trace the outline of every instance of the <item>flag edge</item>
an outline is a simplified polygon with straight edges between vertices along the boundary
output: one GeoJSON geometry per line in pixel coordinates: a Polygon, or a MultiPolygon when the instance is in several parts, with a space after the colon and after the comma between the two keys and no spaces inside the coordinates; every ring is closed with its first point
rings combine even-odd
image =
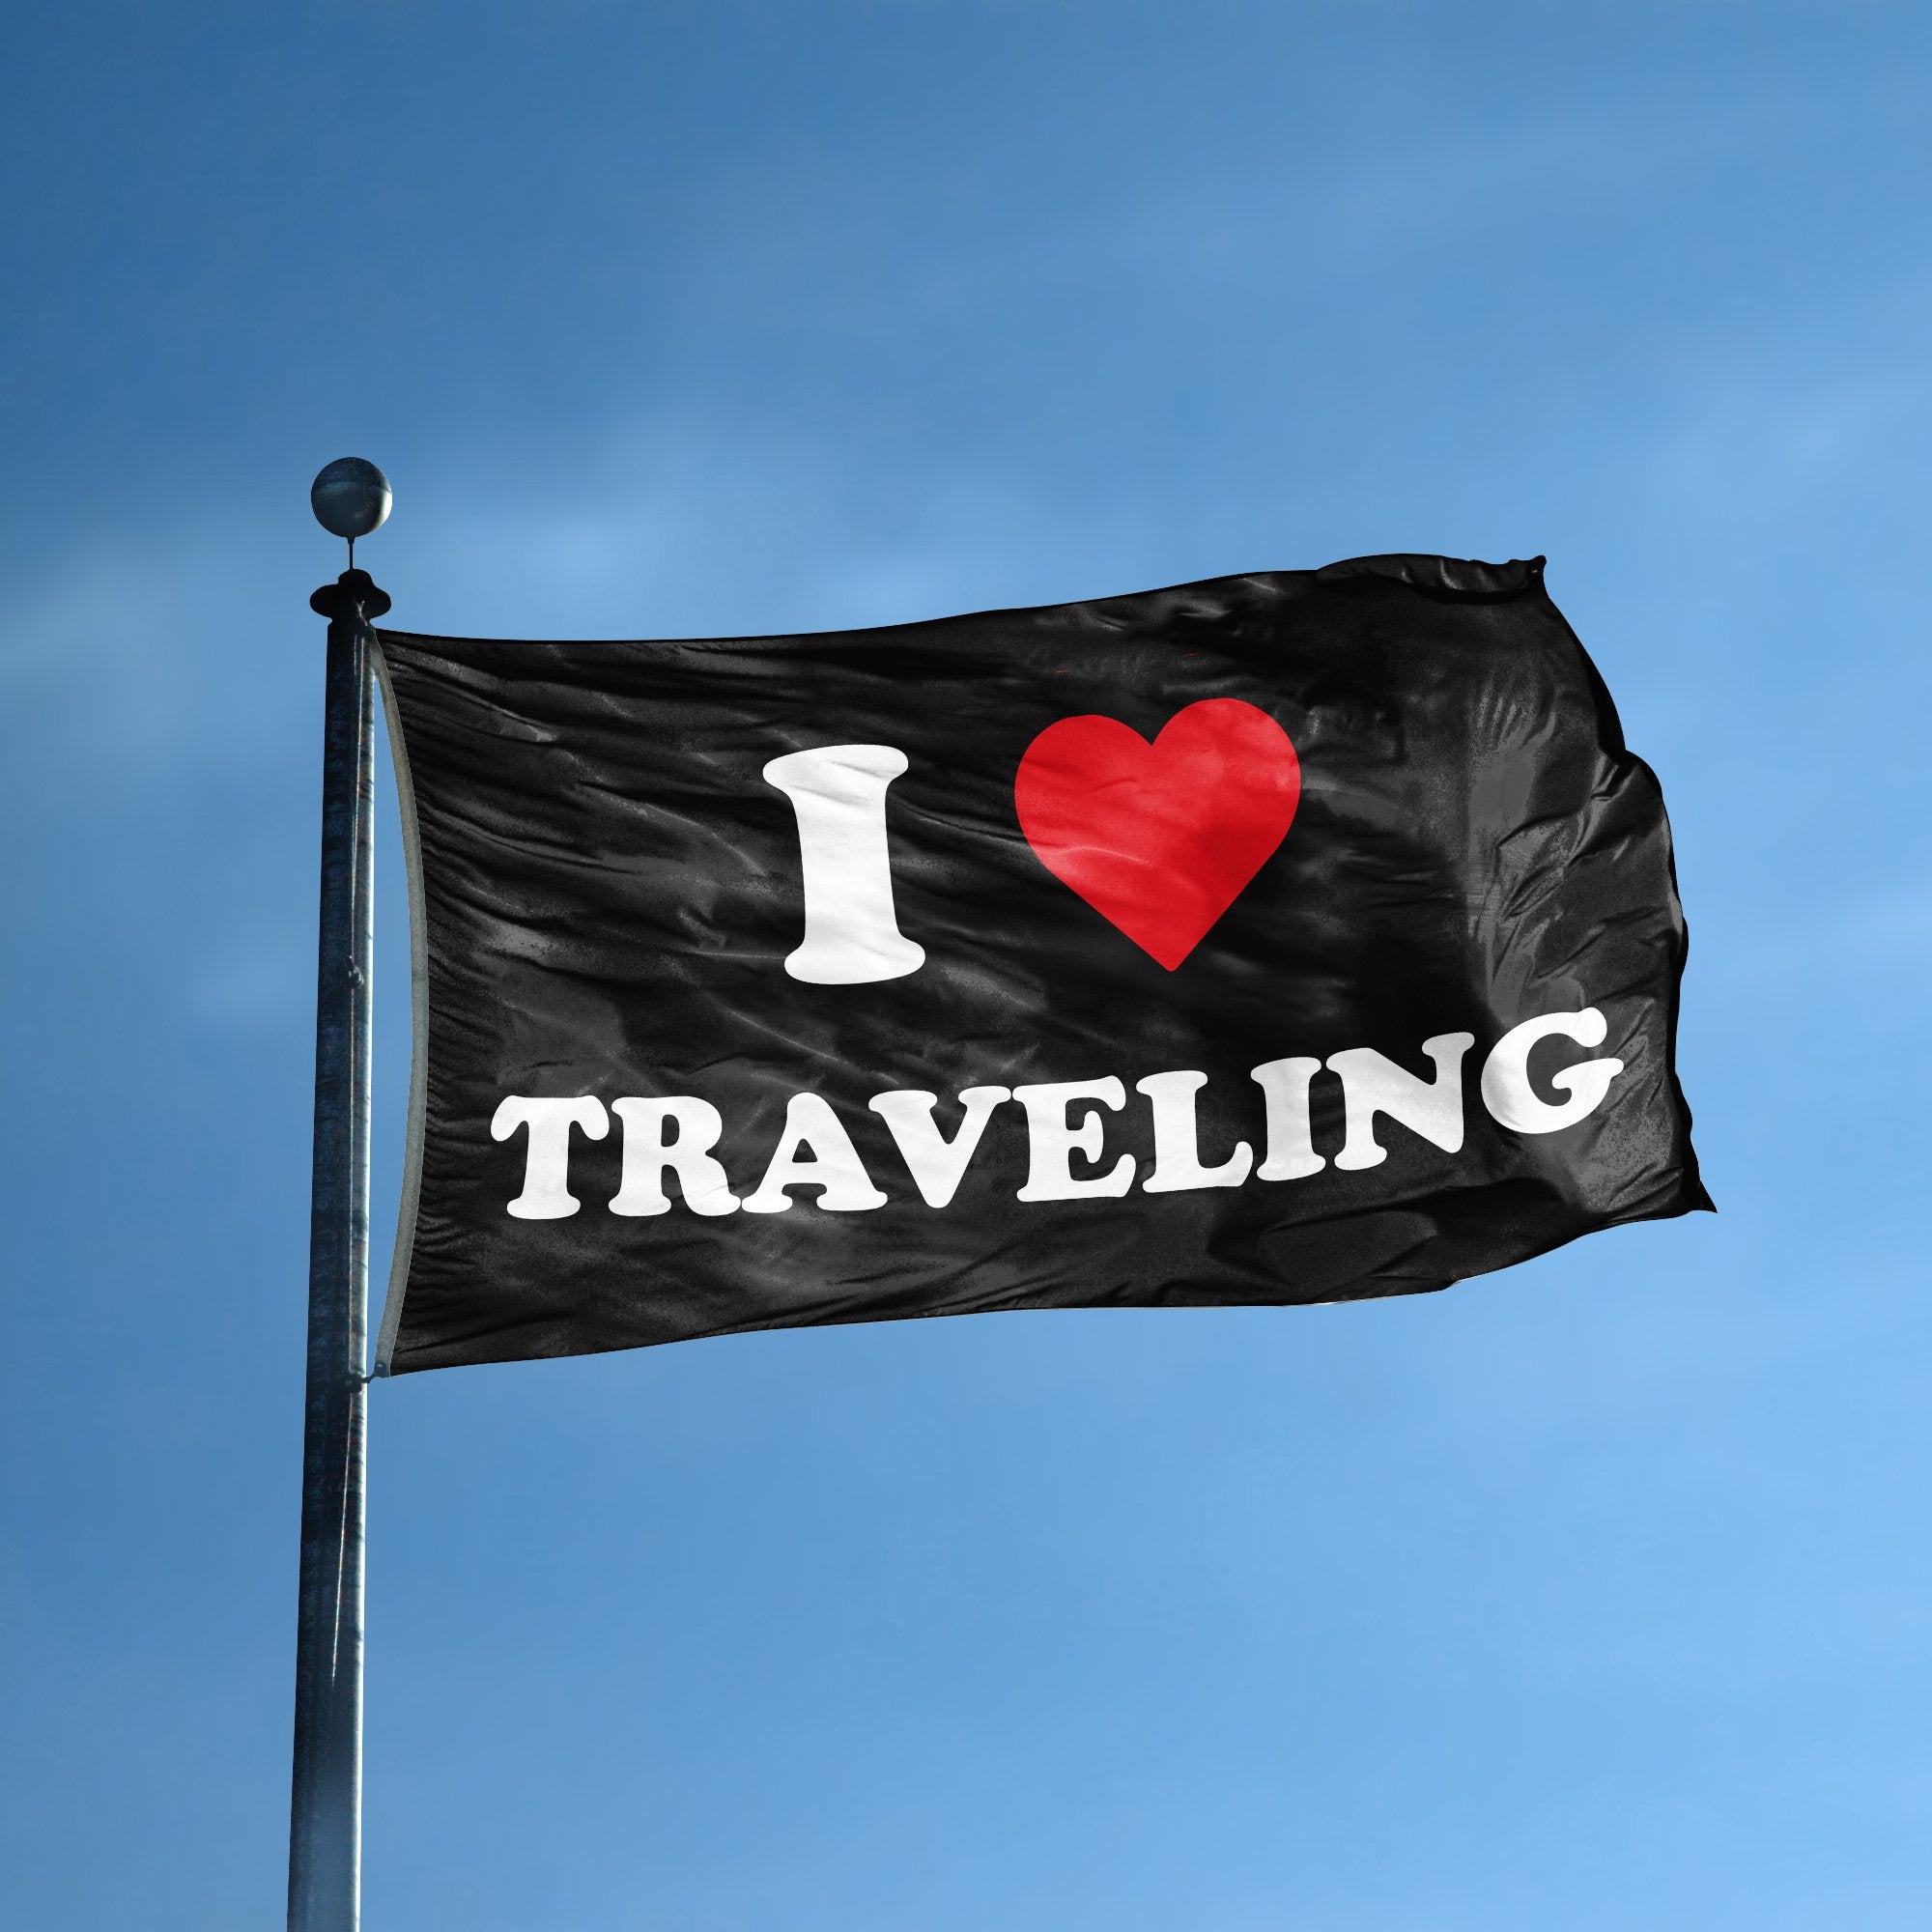
{"type": "Polygon", "coordinates": [[[380,1378],[391,1376],[412,1260],[421,1192],[427,1100],[429,986],[428,934],[423,883],[422,855],[413,781],[400,711],[383,644],[383,633],[376,631],[371,654],[383,698],[384,717],[397,790],[409,910],[411,969],[410,997],[412,1046],[411,1077],[405,1135],[404,1169],[392,1254],[372,1374],[380,1378]]]}

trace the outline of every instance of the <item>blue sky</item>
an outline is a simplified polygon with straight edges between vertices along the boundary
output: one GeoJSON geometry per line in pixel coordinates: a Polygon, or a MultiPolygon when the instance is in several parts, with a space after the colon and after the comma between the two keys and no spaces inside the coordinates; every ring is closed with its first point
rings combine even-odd
{"type": "MultiPolygon", "coordinates": [[[[9,1339],[0,1409],[0,1864],[20,1924],[240,1932],[281,1912],[298,1468],[321,639],[305,596],[341,562],[305,508],[312,471],[347,451],[385,465],[399,508],[363,554],[406,627],[519,636],[724,634],[890,621],[1394,550],[1550,557],[1549,577],[1670,799],[1692,938],[1681,1060],[1719,1216],[1622,1231],[1439,1296],[1343,1309],[1010,1317],[785,1334],[408,1378],[374,1397],[367,1922],[481,1932],[1182,1932],[1918,1928],[1932,1908],[1926,1106],[1932,875],[1923,830],[1931,270],[1923,243],[1932,17],[1914,6],[1028,4],[214,6],[21,10],[9,24],[0,749],[10,917],[0,967],[0,1184],[9,1339]]],[[[394,840],[382,854],[380,1174],[392,1203],[407,1048],[394,840]]]]}

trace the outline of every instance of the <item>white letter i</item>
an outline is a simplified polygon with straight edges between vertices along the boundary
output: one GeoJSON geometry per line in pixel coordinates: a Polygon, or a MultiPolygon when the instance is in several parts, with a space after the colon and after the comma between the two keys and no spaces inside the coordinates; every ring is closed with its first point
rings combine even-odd
{"type": "Polygon", "coordinates": [[[924,961],[924,950],[900,934],[896,924],[885,815],[888,785],[909,768],[904,753],[884,744],[811,748],[776,758],[763,767],[762,777],[790,799],[798,823],[806,917],[804,942],[785,958],[785,969],[792,978],[815,984],[854,984],[894,979],[917,971],[924,961]]]}

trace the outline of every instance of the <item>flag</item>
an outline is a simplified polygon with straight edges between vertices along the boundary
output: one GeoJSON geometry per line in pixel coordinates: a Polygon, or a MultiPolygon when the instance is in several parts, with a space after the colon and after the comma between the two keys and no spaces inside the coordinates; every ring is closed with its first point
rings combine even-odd
{"type": "Polygon", "coordinates": [[[405,1199],[378,1360],[385,1372],[595,1351],[763,1328],[1000,1310],[1322,1302],[1436,1289],[1611,1225],[1706,1208],[1672,1058],[1685,938],[1660,786],[1626,745],[1606,688],[1544,588],[1542,565],[1399,555],[881,629],[735,640],[527,642],[378,634],[412,877],[416,1059],[405,1199]]]}

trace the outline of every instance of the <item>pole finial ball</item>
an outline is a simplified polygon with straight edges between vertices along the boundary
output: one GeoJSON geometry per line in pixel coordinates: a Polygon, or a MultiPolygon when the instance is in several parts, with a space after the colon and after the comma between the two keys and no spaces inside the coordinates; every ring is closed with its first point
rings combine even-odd
{"type": "Polygon", "coordinates": [[[376,465],[358,457],[344,457],[327,464],[316,476],[311,488],[311,505],[318,523],[331,534],[352,541],[371,533],[387,519],[393,499],[388,479],[376,465]]]}

